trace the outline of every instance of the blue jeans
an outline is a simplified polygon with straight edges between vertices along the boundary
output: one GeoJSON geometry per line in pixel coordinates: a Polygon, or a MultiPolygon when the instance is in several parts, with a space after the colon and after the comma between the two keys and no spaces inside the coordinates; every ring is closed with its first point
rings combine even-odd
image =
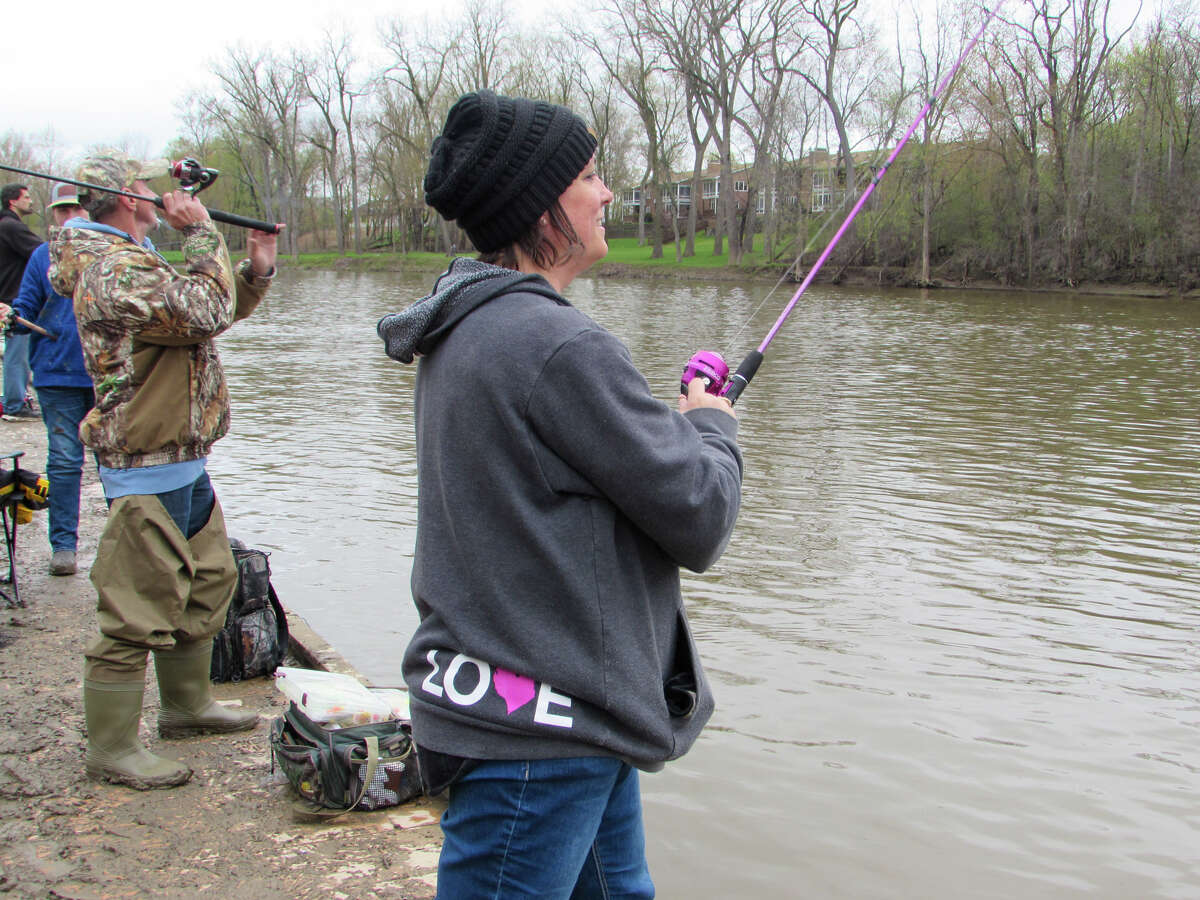
{"type": "MultiPolygon", "coordinates": [[[[81,476],[84,457],[84,446],[79,437],[79,424],[94,404],[94,392],[92,388],[44,387],[37,390],[48,438],[47,475],[50,487],[48,513],[49,537],[52,550],[75,550],[77,546],[81,476]]],[[[5,409],[9,409],[6,396],[5,409]]]]}
{"type": "Polygon", "coordinates": [[[647,866],[638,773],[627,764],[611,758],[591,757],[524,761],[483,761],[450,788],[449,805],[441,820],[444,839],[438,870],[438,897],[453,900],[461,898],[556,898],[560,900],[598,900],[610,898],[653,898],[654,888],[647,866]]]}
{"type": "Polygon", "coordinates": [[[215,504],[215,494],[208,475],[205,471],[196,481],[184,487],[156,495],[172,519],[186,538],[192,539],[208,522],[215,504]]]}
{"type": "Polygon", "coordinates": [[[3,409],[6,414],[13,414],[24,408],[30,373],[29,352],[31,334],[10,334],[5,336],[5,351],[3,361],[3,409]]]}

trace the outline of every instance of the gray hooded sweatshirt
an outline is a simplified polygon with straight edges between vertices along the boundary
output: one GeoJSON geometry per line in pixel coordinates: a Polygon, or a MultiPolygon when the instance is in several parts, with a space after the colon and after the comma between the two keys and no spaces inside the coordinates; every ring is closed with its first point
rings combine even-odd
{"type": "Polygon", "coordinates": [[[468,759],[522,759],[613,755],[650,771],[686,752],[713,711],[713,700],[689,629],[680,589],[679,566],[701,572],[717,560],[729,540],[739,508],[742,466],[733,416],[708,407],[681,415],[653,396],[622,342],[569,304],[543,279],[460,258],[439,279],[432,294],[378,325],[390,356],[408,362],[419,355],[415,408],[418,461],[418,525],[411,590],[421,619],[403,659],[418,746],[468,759]]]}

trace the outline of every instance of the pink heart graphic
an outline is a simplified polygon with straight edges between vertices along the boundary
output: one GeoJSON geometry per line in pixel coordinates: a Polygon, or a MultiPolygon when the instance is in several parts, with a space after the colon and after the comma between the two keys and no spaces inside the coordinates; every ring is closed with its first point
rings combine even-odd
{"type": "Polygon", "coordinates": [[[505,699],[509,715],[531,701],[535,695],[535,682],[531,679],[501,668],[496,668],[494,676],[494,683],[497,693],[505,699]]]}

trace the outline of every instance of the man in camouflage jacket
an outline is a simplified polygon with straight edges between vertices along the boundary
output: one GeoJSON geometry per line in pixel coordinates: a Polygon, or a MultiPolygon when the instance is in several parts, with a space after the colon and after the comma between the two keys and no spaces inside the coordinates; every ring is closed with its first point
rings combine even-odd
{"type": "MultiPolygon", "coordinates": [[[[177,271],[155,251],[146,234],[159,223],[154,202],[81,188],[80,200],[93,218],[69,220],[52,238],[50,280],[55,289],[73,300],[85,362],[95,388],[96,404],[80,426],[80,437],[95,453],[110,511],[90,577],[98,592],[99,639],[85,651],[84,701],[88,736],[86,768],[89,776],[142,789],[180,785],[192,775],[189,767],[151,753],[137,739],[148,653],[153,650],[161,700],[158,730],[163,737],[246,730],[257,725],[257,714],[226,709],[212,700],[209,679],[212,639],[223,623],[237,577],[221,511],[204,468],[209,449],[229,428],[229,397],[214,338],[258,307],[274,273],[276,237],[262,232],[247,232],[247,257],[235,271],[223,240],[199,200],[182,190],[166,194],[161,201],[166,222],[183,234],[184,267],[177,271]]],[[[83,162],[76,180],[152,198],[147,180],[167,174],[167,162],[141,163],[117,151],[105,151],[83,162]]]]}

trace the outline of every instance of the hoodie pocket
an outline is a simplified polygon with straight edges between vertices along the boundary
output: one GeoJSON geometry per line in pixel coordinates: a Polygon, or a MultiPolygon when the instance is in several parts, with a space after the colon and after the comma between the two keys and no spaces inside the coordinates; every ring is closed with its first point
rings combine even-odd
{"type": "Polygon", "coordinates": [[[677,615],[677,624],[675,653],[671,673],[664,683],[664,695],[669,714],[674,718],[689,718],[695,711],[698,700],[699,683],[696,662],[696,652],[684,613],[680,612],[677,615]]]}

